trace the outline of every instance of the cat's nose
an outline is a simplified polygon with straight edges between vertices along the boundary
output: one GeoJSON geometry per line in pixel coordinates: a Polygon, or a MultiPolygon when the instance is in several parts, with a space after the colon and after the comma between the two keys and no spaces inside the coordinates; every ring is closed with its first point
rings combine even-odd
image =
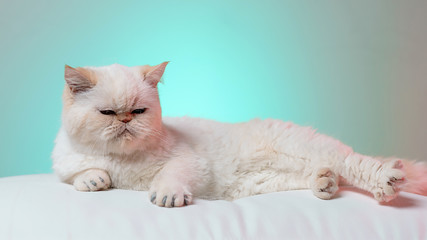
{"type": "Polygon", "coordinates": [[[133,119],[129,118],[127,118],[119,120],[123,122],[123,123],[127,123],[131,121],[133,119]]]}
{"type": "Polygon", "coordinates": [[[132,115],[128,113],[124,113],[126,114],[122,114],[118,115],[118,120],[124,123],[127,123],[131,121],[132,119],[132,115]]]}

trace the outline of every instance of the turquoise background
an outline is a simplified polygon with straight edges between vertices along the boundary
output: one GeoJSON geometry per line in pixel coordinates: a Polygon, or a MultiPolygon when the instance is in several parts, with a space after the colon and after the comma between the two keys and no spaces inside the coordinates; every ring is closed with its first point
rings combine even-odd
{"type": "Polygon", "coordinates": [[[164,76],[165,85],[159,86],[164,115],[175,116],[187,115],[233,122],[244,121],[257,117],[288,120],[303,125],[310,125],[322,132],[338,138],[361,153],[375,155],[395,155],[408,158],[427,159],[427,117],[426,111],[427,71],[427,6],[426,1],[244,1],[0,1],[0,99],[1,107],[0,130],[0,176],[52,172],[50,155],[56,133],[60,126],[61,99],[64,65],[79,66],[98,66],[119,63],[125,65],[157,64],[167,60],[171,61],[164,76]]]}

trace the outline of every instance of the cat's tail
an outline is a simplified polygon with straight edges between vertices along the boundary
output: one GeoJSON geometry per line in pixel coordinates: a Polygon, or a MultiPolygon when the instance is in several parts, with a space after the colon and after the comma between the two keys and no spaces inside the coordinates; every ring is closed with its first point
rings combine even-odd
{"type": "Polygon", "coordinates": [[[402,160],[403,166],[403,170],[405,171],[406,175],[406,184],[403,185],[402,191],[418,194],[422,195],[427,196],[427,162],[419,162],[407,160],[402,160]]]}

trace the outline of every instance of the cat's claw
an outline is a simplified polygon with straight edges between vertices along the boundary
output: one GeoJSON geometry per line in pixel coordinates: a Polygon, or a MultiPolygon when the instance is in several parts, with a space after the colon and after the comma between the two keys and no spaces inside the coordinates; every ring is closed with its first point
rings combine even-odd
{"type": "Polygon", "coordinates": [[[98,191],[107,189],[111,187],[111,180],[107,172],[103,170],[97,169],[91,169],[79,174],[75,179],[73,184],[76,190],[81,191],[98,191]]]}

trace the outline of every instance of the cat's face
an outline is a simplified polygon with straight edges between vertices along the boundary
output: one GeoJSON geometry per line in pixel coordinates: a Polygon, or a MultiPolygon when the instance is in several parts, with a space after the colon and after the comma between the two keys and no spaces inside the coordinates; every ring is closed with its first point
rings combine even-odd
{"type": "Polygon", "coordinates": [[[105,154],[110,153],[126,154],[145,149],[152,139],[161,139],[161,109],[158,96],[157,85],[165,69],[167,62],[153,67],[147,66],[128,67],[116,64],[103,67],[95,67],[73,68],[66,66],[65,71],[66,84],[63,97],[64,104],[63,115],[63,123],[66,130],[73,140],[82,145],[90,148],[94,151],[105,154]]]}

